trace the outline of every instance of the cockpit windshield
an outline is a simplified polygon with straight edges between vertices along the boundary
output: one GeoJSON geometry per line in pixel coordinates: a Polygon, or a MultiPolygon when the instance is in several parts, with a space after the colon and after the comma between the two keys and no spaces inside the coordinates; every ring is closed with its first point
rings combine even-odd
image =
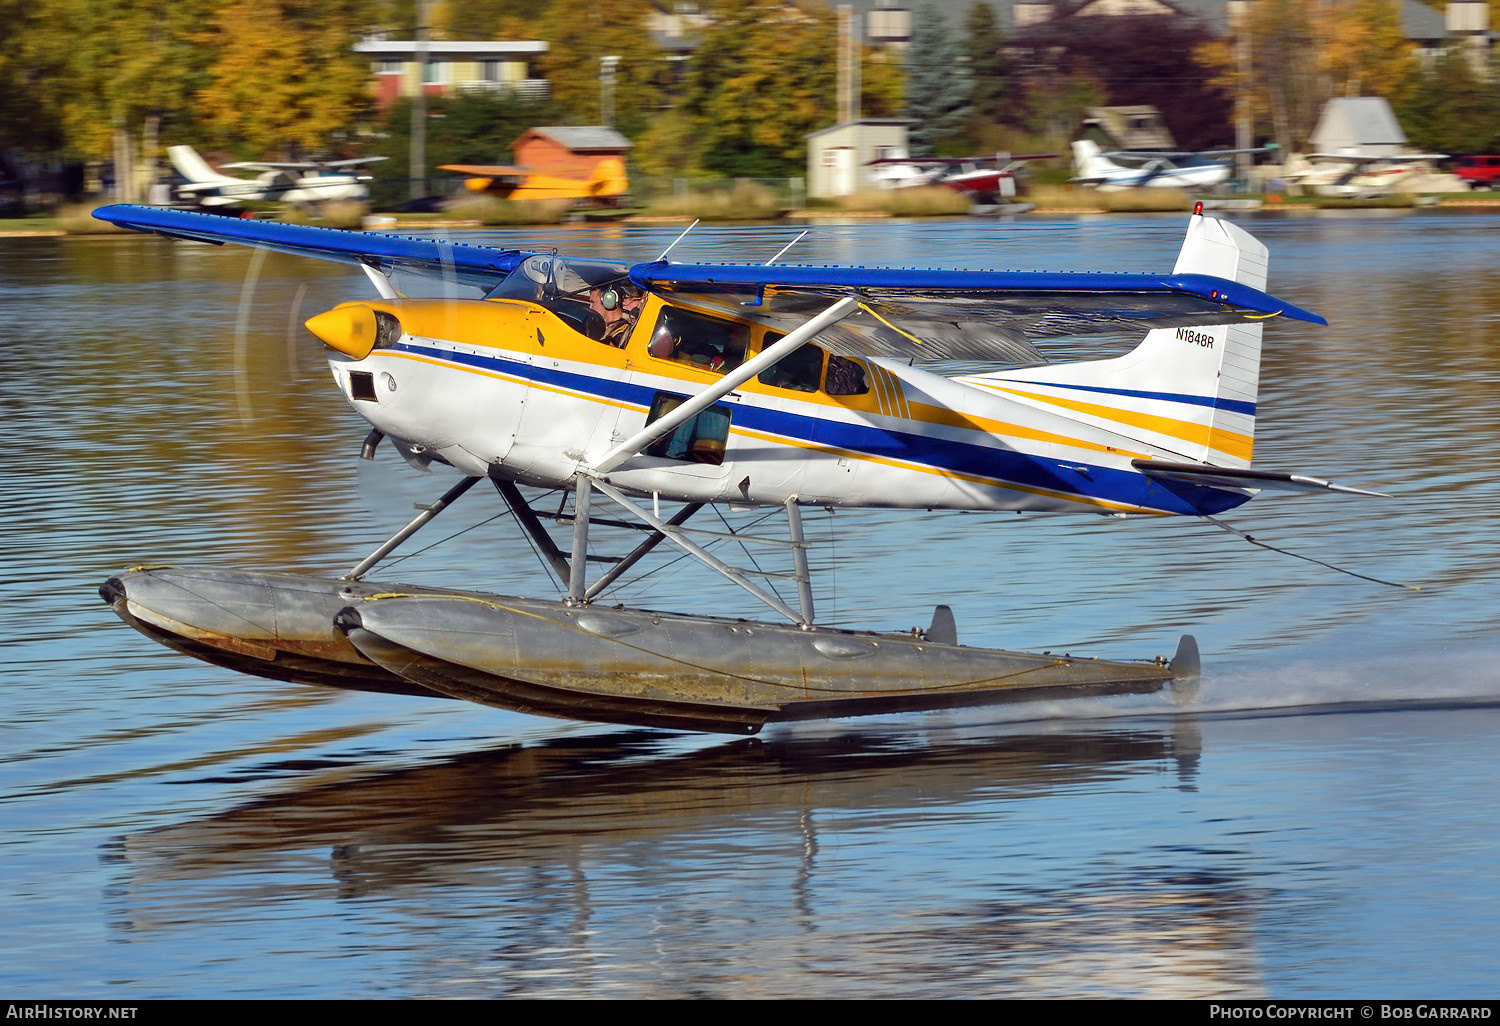
{"type": "Polygon", "coordinates": [[[549,254],[534,254],[525,260],[488,294],[486,298],[516,299],[544,303],[557,298],[587,299],[589,289],[628,281],[627,265],[607,262],[567,260],[554,252],[549,254]]]}
{"type": "Polygon", "coordinates": [[[534,254],[526,259],[486,296],[490,299],[510,299],[536,303],[555,314],[577,332],[607,345],[621,347],[625,345],[644,299],[642,291],[630,282],[626,265],[606,262],[565,260],[555,252],[548,254],[534,254]]]}

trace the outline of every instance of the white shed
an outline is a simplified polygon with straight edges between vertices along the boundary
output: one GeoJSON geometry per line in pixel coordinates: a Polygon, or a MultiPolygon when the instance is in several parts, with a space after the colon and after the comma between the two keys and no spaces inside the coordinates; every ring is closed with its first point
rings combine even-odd
{"type": "Polygon", "coordinates": [[[1383,157],[1401,154],[1408,142],[1387,101],[1379,97],[1344,97],[1328,100],[1310,140],[1315,153],[1383,157]]]}
{"type": "Polygon", "coordinates": [[[907,136],[910,119],[891,118],[887,119],[862,119],[833,126],[808,135],[807,185],[809,198],[827,198],[849,195],[862,190],[877,187],[868,164],[875,159],[903,158],[908,155],[907,136]]]}

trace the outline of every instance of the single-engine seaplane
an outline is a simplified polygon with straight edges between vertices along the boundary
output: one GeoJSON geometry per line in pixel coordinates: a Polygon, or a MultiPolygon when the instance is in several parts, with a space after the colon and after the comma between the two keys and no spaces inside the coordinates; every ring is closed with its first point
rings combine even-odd
{"type": "Polygon", "coordinates": [[[189,145],[168,146],[168,157],[186,183],[176,187],[179,195],[204,208],[227,208],[250,202],[282,202],[312,207],[338,200],[364,200],[368,195],[370,176],[358,173],[357,167],[387,159],[374,157],[327,161],[271,162],[240,162],[223,165],[225,169],[240,169],[260,172],[255,179],[238,178],[215,170],[189,145]]]}
{"type": "Polygon", "coordinates": [[[1233,167],[1227,158],[1240,154],[1257,154],[1267,152],[1275,147],[1266,147],[1232,150],[1166,152],[1150,151],[1115,151],[1105,154],[1093,140],[1077,140],[1072,143],[1076,176],[1071,181],[1105,191],[1133,188],[1174,188],[1200,191],[1213,189],[1227,182],[1233,173],[1233,167]],[[1115,162],[1112,157],[1142,162],[1128,167],[1115,162]]]}
{"type": "Polygon", "coordinates": [[[1251,468],[1262,327],[1278,316],[1325,324],[1321,317],[1265,293],[1267,249],[1236,225],[1194,213],[1175,268],[1168,274],[1098,274],[788,266],[681,263],[663,258],[635,265],[116,204],[95,214],[115,224],[176,239],[240,244],[352,264],[366,273],[379,297],[342,304],[305,322],[324,346],[339,391],[371,427],[363,455],[387,439],[411,465],[449,467],[459,480],[403,529],[339,579],[234,569],[138,568],[108,579],[100,592],[126,622],[167,646],[240,671],[307,684],[462,699],[540,715],[751,734],[768,722],[947,708],[1043,697],[1159,690],[1197,674],[1197,644],[1186,634],[1171,661],[1110,661],[961,647],[950,608],[939,605],[928,630],[892,635],[818,625],[800,510],[808,507],[1214,516],[1266,490],[1362,492],[1323,480],[1251,468]],[[491,484],[555,571],[565,600],[544,600],[367,581],[379,561],[479,481],[491,484]],[[600,596],[661,541],[681,548],[774,610],[784,622],[762,622],[606,606],[600,596]],[[734,536],[734,540],[782,547],[795,603],[709,550],[727,535],[687,525],[708,504],[760,507],[785,514],[785,537],[734,536]],[[1140,328],[1145,338],[1126,356],[1050,365],[1034,342],[1140,328]],[[483,299],[403,299],[391,281],[395,271],[445,277],[484,289],[483,299]],[[645,536],[619,559],[590,554],[591,534],[623,523],[645,536]],[[917,364],[957,359],[988,362],[992,370],[949,378],[917,364]],[[540,509],[520,487],[549,488],[571,499],[540,509]]]}

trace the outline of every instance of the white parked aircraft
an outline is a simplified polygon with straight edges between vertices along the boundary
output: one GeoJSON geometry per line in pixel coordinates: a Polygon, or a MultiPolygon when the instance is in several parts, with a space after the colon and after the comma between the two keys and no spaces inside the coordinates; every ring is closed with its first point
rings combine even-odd
{"type": "MultiPolygon", "coordinates": [[[[1232,174],[1231,164],[1203,153],[1189,152],[1132,152],[1130,157],[1147,160],[1140,167],[1126,167],[1114,162],[1091,140],[1076,140],[1072,144],[1076,174],[1072,181],[1106,190],[1147,187],[1160,188],[1208,189],[1226,182],[1232,174]]],[[[1245,151],[1215,151],[1214,157],[1223,156],[1245,151]]]]}
{"type": "Polygon", "coordinates": [[[1349,198],[1376,198],[1389,195],[1409,180],[1431,173],[1435,162],[1446,158],[1448,154],[1424,153],[1381,155],[1315,153],[1293,163],[1283,177],[1318,195],[1349,198]]]}
{"type": "Polygon", "coordinates": [[[248,202],[282,202],[314,205],[336,200],[364,200],[368,195],[368,175],[359,175],[348,169],[387,158],[377,157],[332,161],[285,162],[241,162],[224,165],[225,169],[242,169],[262,172],[253,180],[234,177],[215,170],[189,145],[168,146],[168,158],[187,183],[176,188],[179,194],[203,207],[226,207],[248,202]]]}

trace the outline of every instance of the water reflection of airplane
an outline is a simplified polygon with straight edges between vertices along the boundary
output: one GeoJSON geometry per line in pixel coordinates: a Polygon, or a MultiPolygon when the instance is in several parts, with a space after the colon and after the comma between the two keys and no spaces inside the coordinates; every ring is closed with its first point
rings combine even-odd
{"type": "Polygon", "coordinates": [[[315,205],[338,200],[362,200],[367,197],[369,176],[355,173],[352,168],[387,159],[375,157],[328,161],[277,162],[240,162],[222,165],[226,169],[241,169],[263,172],[253,180],[234,177],[215,170],[189,145],[168,146],[168,157],[186,183],[176,187],[180,195],[205,208],[223,208],[249,202],[281,202],[305,205],[315,205]]]}
{"type": "Polygon", "coordinates": [[[1013,800],[1035,799],[1125,773],[1154,774],[1169,766],[1187,784],[1196,777],[1202,738],[1193,717],[1173,717],[1170,730],[1106,725],[1086,732],[1028,733],[1025,724],[974,722],[931,729],[919,745],[906,732],[851,731],[832,738],[794,737],[726,742],[683,754],[646,732],[615,732],[465,754],[440,762],[359,779],[342,762],[323,779],[302,769],[280,792],[217,815],[126,836],[123,848],[138,883],[229,874],[269,853],[334,849],[341,854],[331,867],[340,880],[376,892],[417,883],[442,884],[472,863],[570,861],[605,837],[614,845],[702,834],[753,820],[767,833],[779,822],[795,849],[814,809],[894,813],[919,804],[953,806],[1002,794],[1013,800]],[[393,862],[383,852],[407,848],[407,857],[393,862]]]}
{"type": "Polygon", "coordinates": [[[470,754],[361,779],[344,763],[320,773],[298,763],[280,789],[251,803],[204,818],[125,835],[110,851],[122,870],[111,918],[138,936],[198,933],[261,908],[279,917],[332,903],[388,909],[386,923],[421,922],[420,936],[389,985],[437,993],[429,959],[443,960],[442,980],[465,979],[468,996],[507,986],[532,994],[684,987],[703,994],[817,995],[819,989],[995,996],[1010,991],[1200,997],[1259,986],[1252,950],[1255,897],[1236,876],[1196,860],[1153,857],[1143,866],[1121,857],[1023,879],[1003,871],[950,886],[928,869],[924,883],[905,878],[882,846],[911,847],[960,819],[977,846],[1003,849],[1008,817],[1046,818],[1046,803],[1100,787],[1193,785],[1202,744],[1196,726],[1184,716],[1166,730],[1130,726],[1038,735],[989,723],[931,731],[923,742],[861,730],[832,738],[736,742],[678,755],[645,734],[606,734],[470,754]],[[674,970],[637,979],[607,953],[644,950],[674,970]],[[800,937],[817,943],[817,967],[784,954],[800,937]],[[468,945],[464,923],[490,922],[482,942],[468,945]],[[908,884],[874,902],[872,886],[908,884]],[[520,977],[544,963],[550,978],[520,977]],[[866,838],[850,848],[853,823],[866,838]]]}
{"type": "Polygon", "coordinates": [[[871,176],[878,185],[885,188],[900,188],[931,185],[941,185],[960,193],[974,196],[977,202],[987,203],[1016,196],[1018,192],[1018,173],[1027,161],[1056,158],[1059,154],[998,154],[989,156],[911,158],[903,156],[885,157],[870,161],[871,176]]]}
{"type": "Polygon", "coordinates": [[[1091,139],[1072,142],[1076,174],[1072,181],[1108,191],[1129,188],[1177,188],[1193,190],[1208,190],[1229,180],[1233,170],[1231,164],[1222,158],[1238,154],[1267,152],[1271,147],[1236,150],[1161,152],[1143,151],[1116,151],[1106,154],[1091,139]],[[1139,166],[1127,167],[1115,162],[1111,157],[1144,161],[1139,166]]]}
{"type": "Polygon", "coordinates": [[[1431,173],[1434,162],[1446,159],[1446,154],[1426,153],[1373,155],[1314,153],[1294,162],[1282,176],[1288,180],[1319,195],[1350,198],[1379,198],[1389,195],[1414,178],[1431,173]]]}
{"type": "Polygon", "coordinates": [[[345,304],[311,319],[343,396],[371,425],[367,453],[386,439],[415,467],[448,466],[461,476],[446,494],[341,579],[220,569],[141,569],[111,578],[101,592],[124,620],[166,645],[242,671],[307,683],[455,697],[527,712],[647,725],[753,733],[768,721],[942,708],[1063,694],[1158,690],[1175,676],[1197,675],[1197,648],[1188,636],[1170,665],[960,647],[951,610],[940,605],[928,630],[896,635],[835,630],[816,624],[802,506],[1214,516],[1268,490],[1357,492],[1304,476],[1251,469],[1262,325],[1278,316],[1323,323],[1320,317],[1265,293],[1267,249],[1239,227],[1195,213],[1171,275],[1122,275],[673,263],[664,258],[636,265],[113,205],[95,216],[173,238],[253,245],[357,265],[378,288],[379,300],[345,304]],[[567,592],[560,602],[364,582],[372,567],[480,480],[492,483],[567,592]],[[675,545],[789,620],[777,625],[601,606],[593,601],[663,540],[675,545]],[[1034,340],[1144,328],[1137,348],[1115,359],[1048,364],[1034,340]],[[787,517],[783,538],[684,527],[708,504],[774,511],[787,517]],[[388,275],[402,269],[481,287],[485,298],[420,300],[401,297],[388,275]],[[637,524],[647,537],[590,582],[591,530],[637,524]],[[790,563],[733,567],[705,547],[721,540],[777,547],[790,563]],[[1012,366],[951,378],[914,366],[913,362],[964,359],[1012,366]],[[542,508],[517,485],[550,489],[558,501],[542,508]],[[622,512],[625,522],[597,515],[595,497],[622,512]],[[554,541],[543,519],[566,525],[567,543],[554,541]],[[784,580],[794,600],[759,582],[784,580]]]}

